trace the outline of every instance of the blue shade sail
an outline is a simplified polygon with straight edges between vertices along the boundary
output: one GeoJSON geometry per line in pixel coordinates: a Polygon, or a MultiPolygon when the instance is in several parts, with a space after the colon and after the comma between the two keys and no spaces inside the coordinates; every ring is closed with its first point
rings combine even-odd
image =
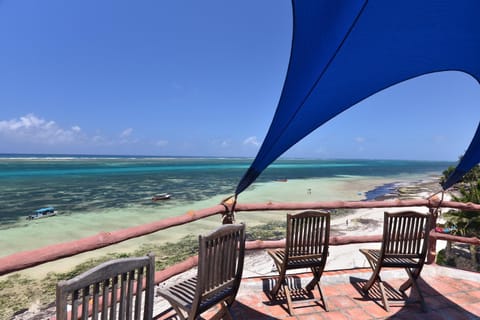
{"type": "MultiPolygon", "coordinates": [[[[258,177],[265,168],[291,147],[314,130],[335,116],[375,93],[403,81],[433,72],[458,71],[467,73],[479,82],[480,78],[480,0],[445,0],[429,1],[407,0],[396,1],[374,0],[367,1],[339,0],[293,0],[293,38],[288,70],[279,102],[269,130],[255,159],[237,186],[236,194],[241,193],[258,177]]],[[[480,160],[480,128],[476,133],[469,148],[456,169],[443,186],[447,188],[456,182],[480,160]]]]}

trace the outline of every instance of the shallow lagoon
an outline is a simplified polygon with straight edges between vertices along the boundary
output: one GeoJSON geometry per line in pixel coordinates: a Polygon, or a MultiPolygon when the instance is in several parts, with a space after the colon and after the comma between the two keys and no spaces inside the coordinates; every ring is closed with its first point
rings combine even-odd
{"type": "MultiPolygon", "coordinates": [[[[236,184],[251,162],[247,159],[88,159],[0,159],[0,227],[0,256],[82,238],[106,231],[116,230],[160,220],[164,218],[184,214],[189,211],[214,206],[233,193],[236,184]],[[55,206],[60,214],[54,217],[31,221],[24,220],[30,211],[46,205],[55,206]],[[152,202],[151,195],[166,191],[172,194],[172,200],[152,202]]],[[[276,163],[263,174],[256,183],[239,196],[239,202],[300,201],[363,200],[369,191],[386,184],[407,183],[437,177],[452,163],[389,161],[357,161],[285,160],[276,163]]],[[[51,270],[65,270],[89,257],[112,252],[132,251],[141,244],[175,241],[187,234],[206,233],[220,224],[220,217],[212,217],[204,220],[162,231],[103,249],[54,262],[29,270],[30,274],[43,274],[51,270]]],[[[245,212],[237,215],[237,220],[253,225],[285,217],[285,212],[245,212]]]]}

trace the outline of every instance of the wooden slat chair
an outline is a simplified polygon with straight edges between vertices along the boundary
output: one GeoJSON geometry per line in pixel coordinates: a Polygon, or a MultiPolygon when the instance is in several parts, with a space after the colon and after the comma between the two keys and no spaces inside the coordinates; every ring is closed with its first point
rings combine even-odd
{"type": "MultiPolygon", "coordinates": [[[[310,268],[314,278],[306,286],[307,293],[311,296],[311,291],[317,286],[325,310],[329,311],[326,298],[320,285],[320,279],[325,266],[328,254],[330,226],[330,213],[326,211],[307,210],[294,214],[287,214],[286,241],[285,249],[277,249],[267,250],[268,254],[272,257],[279,272],[279,278],[271,292],[273,298],[276,298],[280,288],[282,287],[287,300],[288,311],[292,316],[293,310],[292,292],[285,275],[287,270],[305,268],[310,268]]],[[[302,291],[301,287],[300,289],[295,291],[302,291]]],[[[305,299],[304,301],[313,299],[305,299]]]]}
{"type": "Polygon", "coordinates": [[[207,310],[216,305],[220,304],[220,309],[213,319],[227,318],[231,320],[230,307],[234,301],[240,285],[242,275],[245,246],[245,227],[243,223],[237,225],[224,225],[206,236],[199,236],[199,255],[197,275],[174,285],[158,291],[158,293],[170,303],[181,319],[195,319],[207,310]]]}
{"type": "Polygon", "coordinates": [[[125,258],[112,260],[99,265],[69,280],[62,280],[57,284],[56,301],[56,320],[98,319],[107,320],[120,319],[151,320],[153,311],[154,285],[155,261],[154,255],[148,255],[143,257],[125,258]],[[67,310],[67,304],[71,304],[71,312],[67,310]]]}
{"type": "Polygon", "coordinates": [[[423,311],[426,311],[425,301],[418,285],[417,280],[423,267],[427,252],[429,237],[431,215],[412,211],[405,211],[394,213],[384,212],[384,225],[382,245],[380,250],[374,249],[359,249],[366,257],[373,271],[372,275],[362,289],[367,295],[374,282],[378,280],[383,303],[387,311],[390,311],[389,304],[384,285],[381,279],[380,274],[382,267],[395,268],[404,268],[408,275],[409,279],[398,288],[404,296],[404,291],[412,286],[418,294],[421,305],[423,311]]]}

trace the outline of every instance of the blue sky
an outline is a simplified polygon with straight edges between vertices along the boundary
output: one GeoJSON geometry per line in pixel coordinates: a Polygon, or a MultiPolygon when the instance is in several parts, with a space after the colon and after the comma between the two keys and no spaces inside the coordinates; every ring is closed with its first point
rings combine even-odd
{"type": "MultiPolygon", "coordinates": [[[[126,1],[2,0],[0,4],[0,153],[129,154],[133,155],[251,157],[255,156],[271,122],[281,91],[288,63],[292,29],[291,5],[289,0],[195,1],[126,1]]],[[[465,151],[472,138],[479,121],[480,86],[469,76],[455,71],[423,77],[399,84],[366,100],[330,121],[288,151],[285,157],[456,160],[465,151]]]]}

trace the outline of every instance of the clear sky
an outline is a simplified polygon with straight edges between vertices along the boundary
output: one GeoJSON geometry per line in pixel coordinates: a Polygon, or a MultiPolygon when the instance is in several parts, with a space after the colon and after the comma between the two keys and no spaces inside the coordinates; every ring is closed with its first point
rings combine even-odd
{"type": "MultiPolygon", "coordinates": [[[[291,4],[289,0],[244,0],[240,1],[156,0],[149,1],[97,0],[66,1],[62,0],[0,0],[0,153],[126,154],[130,155],[252,157],[256,154],[271,122],[280,95],[288,64],[292,30],[291,4]]],[[[384,91],[348,110],[321,127],[286,153],[286,157],[455,160],[465,151],[472,138],[479,120],[480,85],[469,76],[456,72],[448,72],[414,79],[384,91]]]]}

